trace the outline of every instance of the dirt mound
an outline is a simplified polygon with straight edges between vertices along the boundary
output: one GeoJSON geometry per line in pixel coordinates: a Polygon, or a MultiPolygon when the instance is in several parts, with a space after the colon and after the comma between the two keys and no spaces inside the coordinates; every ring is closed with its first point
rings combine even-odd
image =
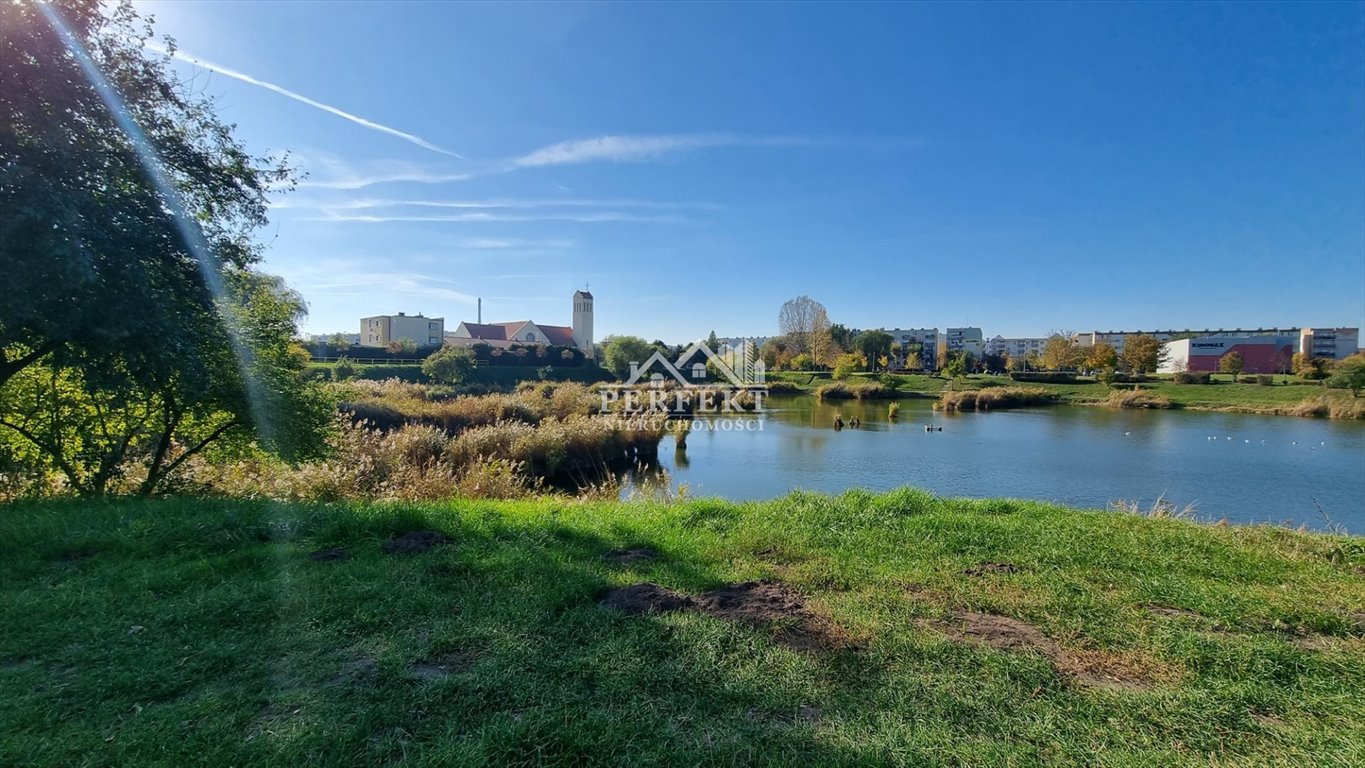
{"type": "Polygon", "coordinates": [[[1023,621],[1000,615],[968,612],[955,615],[955,623],[947,628],[949,634],[957,639],[1003,650],[1037,650],[1051,657],[1060,653],[1060,649],[1038,629],[1023,621]]]}
{"type": "Polygon", "coordinates": [[[656,550],[647,546],[630,548],[615,549],[603,554],[601,559],[608,564],[621,566],[630,565],[641,562],[647,562],[659,559],[660,553],[656,550]]]}
{"type": "Polygon", "coordinates": [[[350,559],[350,554],[345,548],[328,548],[315,551],[310,554],[310,559],[314,561],[341,561],[350,559]]]}
{"type": "Polygon", "coordinates": [[[380,549],[386,554],[414,554],[423,553],[448,542],[446,538],[441,532],[426,530],[423,531],[412,531],[395,536],[382,544],[380,549]]]}
{"type": "Polygon", "coordinates": [[[699,609],[711,616],[769,630],[776,641],[797,650],[824,650],[848,646],[847,638],[833,623],[809,610],[800,596],[779,583],[770,581],[753,581],[727,585],[704,593],[697,601],[699,609]]]}
{"type": "Polygon", "coordinates": [[[942,627],[946,633],[960,641],[986,646],[1005,651],[1033,651],[1046,657],[1057,671],[1075,681],[1088,686],[1142,690],[1152,686],[1151,672],[1142,661],[1098,651],[1071,651],[1064,649],[1034,626],[1024,621],[1001,615],[970,612],[957,613],[952,623],[942,627]]]}
{"type": "Polygon", "coordinates": [[[986,562],[962,570],[960,574],[970,576],[982,576],[993,573],[1004,574],[1011,574],[1018,573],[1021,569],[1017,566],[1009,563],[999,562],[986,562]]]}
{"type": "Polygon", "coordinates": [[[691,598],[653,583],[645,582],[611,590],[605,594],[599,602],[605,606],[618,609],[627,614],[634,615],[682,610],[695,607],[695,601],[691,598]]]}

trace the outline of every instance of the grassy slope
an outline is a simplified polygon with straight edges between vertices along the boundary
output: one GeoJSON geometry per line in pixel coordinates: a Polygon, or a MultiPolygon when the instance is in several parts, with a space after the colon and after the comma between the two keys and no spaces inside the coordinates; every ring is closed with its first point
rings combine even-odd
{"type": "Polygon", "coordinates": [[[1349,616],[1365,608],[1363,540],[1258,528],[1216,528],[1109,513],[1083,513],[1024,502],[939,500],[918,491],[800,496],[744,506],[705,499],[676,505],[459,502],[432,506],[286,506],[188,499],[103,504],[57,503],[0,507],[0,764],[370,765],[406,756],[415,765],[595,764],[1080,764],[1365,765],[1365,641],[1349,616]],[[729,580],[779,577],[864,644],[863,650],[803,654],[772,643],[765,633],[690,613],[631,618],[597,606],[593,597],[608,586],[649,580],[692,593],[729,580]],[[1090,688],[1060,679],[1039,655],[958,644],[931,625],[960,610],[996,612],[1032,622],[1069,650],[1147,673],[1161,682],[1148,691],[1090,688]],[[394,532],[430,527],[444,531],[455,544],[420,556],[381,556],[377,545],[394,532]],[[663,551],[662,560],[628,567],[607,566],[598,557],[607,549],[641,543],[663,551]],[[1012,562],[1019,573],[963,576],[960,569],[985,561],[1012,562]],[[1302,648],[1276,626],[1323,632],[1320,650],[1302,648]],[[313,562],[307,553],[336,545],[351,550],[349,562],[313,562]],[[409,665],[434,658],[451,674],[424,680],[409,665]],[[1153,616],[1152,604],[1188,609],[1205,618],[1153,616]]]}
{"type": "MultiPolygon", "coordinates": [[[[1211,385],[1178,385],[1164,379],[1140,384],[1142,388],[1164,396],[1179,407],[1254,411],[1270,413],[1288,411],[1307,398],[1321,395],[1345,401],[1351,399],[1350,391],[1325,389],[1319,383],[1295,383],[1286,385],[1277,382],[1274,386],[1261,386],[1254,383],[1232,383],[1230,377],[1219,375],[1211,385]]],[[[1097,401],[1107,396],[1110,390],[1101,383],[1088,381],[1066,384],[1056,384],[1032,382],[1013,382],[1003,376],[973,375],[954,382],[954,389],[978,388],[985,384],[1039,387],[1055,392],[1067,401],[1080,403],[1097,401]]],[[[947,385],[947,379],[918,374],[912,375],[897,375],[901,389],[908,393],[939,395],[947,385]]],[[[827,374],[818,375],[813,384],[806,386],[811,374],[778,373],[773,375],[776,379],[790,381],[811,391],[829,380],[827,374]]],[[[855,379],[867,374],[855,374],[855,379]]]]}

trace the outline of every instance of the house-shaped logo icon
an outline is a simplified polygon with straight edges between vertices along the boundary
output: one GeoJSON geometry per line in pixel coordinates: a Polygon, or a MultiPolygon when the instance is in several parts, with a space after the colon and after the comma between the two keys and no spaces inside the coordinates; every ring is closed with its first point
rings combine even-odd
{"type": "Polygon", "coordinates": [[[691,344],[675,361],[669,361],[658,349],[642,363],[632,362],[630,377],[625,381],[625,386],[634,386],[646,382],[651,386],[662,387],[670,378],[681,386],[689,388],[714,387],[718,382],[709,380],[712,366],[720,378],[733,387],[742,388],[764,387],[766,379],[765,364],[757,356],[752,346],[746,342],[728,355],[729,361],[714,351],[702,340],[691,344]]]}

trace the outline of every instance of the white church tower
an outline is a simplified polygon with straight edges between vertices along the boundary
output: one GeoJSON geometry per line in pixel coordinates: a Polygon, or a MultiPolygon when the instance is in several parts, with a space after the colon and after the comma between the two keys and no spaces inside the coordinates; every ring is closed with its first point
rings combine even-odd
{"type": "Polygon", "coordinates": [[[585,289],[576,291],[573,296],[572,333],[575,344],[589,358],[594,358],[593,315],[593,295],[585,289]]]}

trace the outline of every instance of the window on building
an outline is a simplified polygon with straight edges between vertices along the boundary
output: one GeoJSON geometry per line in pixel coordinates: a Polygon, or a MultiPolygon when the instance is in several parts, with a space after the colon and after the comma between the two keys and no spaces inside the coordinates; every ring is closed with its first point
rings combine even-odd
{"type": "Polygon", "coordinates": [[[526,341],[535,342],[536,340],[535,334],[532,332],[528,332],[526,341]]]}

